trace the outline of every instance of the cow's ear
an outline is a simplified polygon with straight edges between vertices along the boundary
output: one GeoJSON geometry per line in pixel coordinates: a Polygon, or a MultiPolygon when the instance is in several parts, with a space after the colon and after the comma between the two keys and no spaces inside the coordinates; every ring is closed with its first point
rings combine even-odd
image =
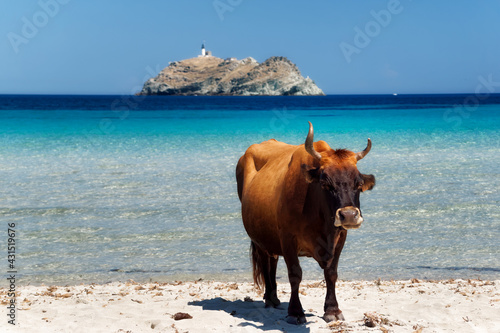
{"type": "Polygon", "coordinates": [[[363,180],[362,190],[363,192],[369,190],[370,190],[375,186],[376,180],[375,182],[375,177],[372,175],[367,175],[361,174],[361,176],[363,180]]]}
{"type": "Polygon", "coordinates": [[[302,174],[303,174],[305,178],[308,183],[318,182],[319,180],[319,174],[320,176],[319,168],[315,168],[305,164],[302,164],[301,167],[302,174]]]}

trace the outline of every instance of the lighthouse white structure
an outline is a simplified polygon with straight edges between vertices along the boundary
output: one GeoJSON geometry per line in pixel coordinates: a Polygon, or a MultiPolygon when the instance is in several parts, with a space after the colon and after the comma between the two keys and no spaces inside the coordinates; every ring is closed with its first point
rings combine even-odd
{"type": "Polygon", "coordinates": [[[198,55],[198,57],[208,57],[212,56],[212,52],[207,50],[206,51],[205,44],[203,41],[201,48],[201,55],[198,55]]]}

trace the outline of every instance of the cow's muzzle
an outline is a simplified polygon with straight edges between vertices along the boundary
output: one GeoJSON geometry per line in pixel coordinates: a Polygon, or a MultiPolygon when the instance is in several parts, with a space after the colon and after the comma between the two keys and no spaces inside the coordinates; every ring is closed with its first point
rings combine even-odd
{"type": "Polygon", "coordinates": [[[358,229],[363,221],[360,210],[356,207],[352,206],[347,207],[341,208],[336,211],[334,226],[338,227],[342,227],[345,229],[358,229]]]}

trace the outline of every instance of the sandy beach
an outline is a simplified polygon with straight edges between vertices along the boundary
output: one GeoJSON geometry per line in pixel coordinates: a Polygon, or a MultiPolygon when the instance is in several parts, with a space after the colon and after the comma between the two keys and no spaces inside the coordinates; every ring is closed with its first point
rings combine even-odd
{"type": "MultiPolygon", "coordinates": [[[[214,332],[412,332],[500,332],[500,281],[461,280],[423,281],[415,280],[403,281],[340,281],[337,285],[338,301],[347,321],[327,323],[322,319],[325,290],[324,281],[306,281],[301,284],[301,299],[308,321],[306,325],[296,326],[285,323],[289,294],[288,283],[279,283],[279,296],[282,301],[281,309],[265,309],[261,291],[254,289],[253,283],[236,283],[205,281],[158,283],[115,282],[102,285],[97,284],[70,286],[18,286],[17,299],[16,326],[9,324],[5,315],[0,324],[0,331],[5,332],[214,332]]],[[[0,291],[1,303],[4,308],[9,304],[8,290],[3,287],[0,291]]]]}

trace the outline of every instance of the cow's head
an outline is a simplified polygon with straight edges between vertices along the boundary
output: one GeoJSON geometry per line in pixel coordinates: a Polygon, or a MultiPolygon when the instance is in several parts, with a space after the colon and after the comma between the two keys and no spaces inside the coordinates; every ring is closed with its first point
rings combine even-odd
{"type": "Polygon", "coordinates": [[[302,171],[308,183],[316,183],[321,189],[322,196],[324,197],[330,211],[330,217],[333,221],[336,227],[341,227],[345,229],[355,229],[359,227],[363,221],[363,219],[360,209],[360,204],[359,197],[361,192],[372,189],[375,184],[375,177],[372,175],[365,175],[360,173],[357,168],[357,162],[366,156],[371,148],[371,141],[369,138],[367,146],[363,151],[356,153],[342,149],[335,150],[330,148],[325,142],[318,142],[317,145],[324,145],[326,149],[322,149],[320,154],[313,146],[313,140],[314,134],[312,125],[309,121],[309,131],[305,143],[305,149],[313,158],[313,164],[302,164],[302,171]]]}

